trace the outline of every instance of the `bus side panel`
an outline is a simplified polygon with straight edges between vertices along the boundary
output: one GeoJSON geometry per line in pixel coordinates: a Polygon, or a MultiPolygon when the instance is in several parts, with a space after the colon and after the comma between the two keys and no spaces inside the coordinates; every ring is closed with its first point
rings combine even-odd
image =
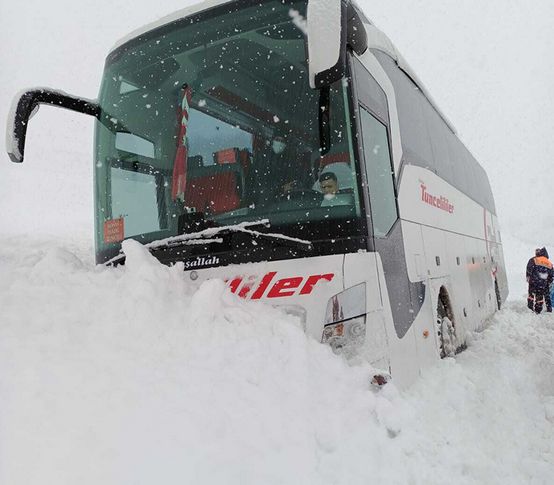
{"type": "Polygon", "coordinates": [[[447,288],[449,295],[454,318],[458,333],[462,328],[465,333],[467,325],[464,309],[471,306],[472,297],[468,269],[466,263],[466,253],[465,240],[468,237],[454,233],[446,233],[446,245],[449,273],[451,276],[451,283],[449,288],[447,288]]]}
{"type": "Polygon", "coordinates": [[[404,238],[405,250],[408,275],[411,282],[423,281],[428,278],[428,272],[425,257],[425,253],[420,225],[406,221],[401,221],[404,238]]]}
{"type": "Polygon", "coordinates": [[[473,238],[466,238],[465,242],[467,259],[466,263],[468,271],[471,289],[471,304],[468,310],[468,330],[476,330],[482,328],[482,321],[484,317],[484,312],[482,306],[484,302],[484,298],[486,291],[483,280],[483,257],[484,243],[473,238]]]}
{"type": "Polygon", "coordinates": [[[404,165],[398,197],[400,215],[402,219],[428,226],[468,236],[485,239],[483,217],[483,208],[469,197],[429,170],[413,165],[404,165]]]}
{"type": "Polygon", "coordinates": [[[426,226],[421,226],[427,266],[428,272],[430,278],[441,278],[447,276],[449,273],[447,264],[445,232],[441,230],[426,226]]]}
{"type": "Polygon", "coordinates": [[[413,325],[414,338],[416,343],[420,372],[424,369],[436,363],[440,359],[439,346],[439,339],[436,313],[438,293],[440,286],[444,284],[444,278],[434,279],[429,278],[425,284],[426,288],[425,303],[420,312],[413,325]]]}
{"type": "MultiPolygon", "coordinates": [[[[382,262],[380,257],[377,253],[377,267],[378,277],[383,305],[386,329],[389,336],[390,360],[390,370],[396,385],[401,388],[405,388],[418,378],[420,366],[416,346],[414,329],[416,325],[412,324],[402,338],[398,338],[393,319],[390,300],[382,262]]],[[[419,312],[418,317],[424,312],[425,303],[419,312]]]]}

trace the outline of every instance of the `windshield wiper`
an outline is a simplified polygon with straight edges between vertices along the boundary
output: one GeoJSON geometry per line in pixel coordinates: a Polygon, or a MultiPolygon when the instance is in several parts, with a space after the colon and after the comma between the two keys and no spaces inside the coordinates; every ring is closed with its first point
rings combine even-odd
{"type": "MultiPolygon", "coordinates": [[[[270,242],[293,247],[305,251],[309,251],[313,250],[313,246],[311,241],[292,237],[279,233],[271,233],[261,232],[249,229],[244,228],[240,228],[237,232],[248,234],[254,236],[253,241],[255,237],[263,238],[270,242]]],[[[269,222],[265,227],[270,227],[269,222]]]]}
{"type": "Polygon", "coordinates": [[[187,233],[151,242],[144,246],[150,249],[166,248],[191,244],[198,244],[216,242],[222,242],[224,240],[215,236],[236,232],[254,232],[246,228],[260,226],[267,227],[271,227],[267,219],[257,221],[245,222],[230,226],[222,226],[210,227],[197,232],[187,233]]]}
{"type": "Polygon", "coordinates": [[[250,229],[259,226],[267,228],[271,227],[268,219],[264,219],[257,221],[249,221],[233,225],[208,228],[194,233],[189,233],[152,242],[145,245],[149,250],[179,246],[190,244],[217,243],[222,243],[224,239],[216,237],[233,233],[241,233],[248,234],[255,237],[263,238],[269,241],[291,246],[302,250],[311,251],[313,248],[311,241],[292,237],[283,234],[263,232],[250,229]]]}
{"type": "MultiPolygon", "coordinates": [[[[267,228],[271,227],[268,219],[263,219],[258,221],[245,222],[234,225],[209,228],[197,232],[184,234],[163,239],[151,242],[143,245],[152,252],[157,250],[190,245],[194,245],[218,243],[222,243],[225,241],[220,236],[235,233],[242,233],[251,235],[253,238],[263,238],[270,242],[294,247],[301,250],[308,251],[313,250],[312,241],[300,239],[277,233],[270,233],[257,231],[249,228],[261,226],[267,228]]],[[[119,254],[105,263],[107,265],[119,264],[123,263],[126,257],[122,250],[119,254]]]]}

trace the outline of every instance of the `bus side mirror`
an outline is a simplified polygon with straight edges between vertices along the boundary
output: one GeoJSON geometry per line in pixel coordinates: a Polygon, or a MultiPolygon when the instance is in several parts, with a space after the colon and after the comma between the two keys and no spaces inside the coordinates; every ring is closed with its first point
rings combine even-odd
{"type": "Polygon", "coordinates": [[[346,5],[340,0],[309,0],[307,8],[307,25],[308,65],[310,86],[315,89],[327,86],[342,78],[346,71],[346,5]]]}
{"type": "Polygon", "coordinates": [[[23,163],[27,128],[30,118],[35,114],[38,109],[40,104],[48,104],[79,112],[100,118],[100,108],[94,101],[83,99],[68,95],[62,92],[46,88],[38,88],[27,90],[19,94],[14,98],[8,119],[6,135],[6,145],[8,154],[12,162],[23,163]]]}
{"type": "Polygon", "coordinates": [[[309,0],[307,10],[307,25],[308,65],[310,86],[315,89],[325,87],[343,78],[346,72],[346,56],[347,46],[360,56],[366,51],[368,46],[367,33],[357,8],[348,0],[309,0]]]}

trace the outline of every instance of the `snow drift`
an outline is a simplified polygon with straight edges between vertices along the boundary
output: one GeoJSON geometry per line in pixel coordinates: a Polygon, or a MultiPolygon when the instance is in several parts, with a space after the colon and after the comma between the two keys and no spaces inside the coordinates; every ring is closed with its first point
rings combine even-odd
{"type": "Polygon", "coordinates": [[[325,346],[306,337],[293,319],[264,304],[241,300],[227,291],[222,281],[209,281],[195,289],[179,265],[169,268],[160,264],[136,241],[125,242],[126,267],[110,268],[89,266],[68,250],[53,243],[12,239],[0,243],[0,263],[4,277],[0,281],[0,483],[13,485],[35,483],[79,484],[265,483],[340,484],[385,483],[455,483],[546,483],[554,471],[554,322],[550,315],[535,317],[514,304],[499,314],[492,326],[471,340],[469,350],[455,359],[440,361],[407,392],[399,393],[392,383],[377,392],[369,384],[369,368],[349,366],[325,346]]]}

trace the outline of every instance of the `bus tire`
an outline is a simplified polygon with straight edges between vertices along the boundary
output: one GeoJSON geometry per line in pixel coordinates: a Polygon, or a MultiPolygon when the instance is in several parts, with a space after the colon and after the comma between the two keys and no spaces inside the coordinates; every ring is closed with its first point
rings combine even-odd
{"type": "Polygon", "coordinates": [[[453,315],[450,305],[450,300],[444,287],[441,287],[437,302],[437,328],[439,337],[440,353],[441,359],[448,357],[452,357],[459,351],[458,342],[453,315]]]}

